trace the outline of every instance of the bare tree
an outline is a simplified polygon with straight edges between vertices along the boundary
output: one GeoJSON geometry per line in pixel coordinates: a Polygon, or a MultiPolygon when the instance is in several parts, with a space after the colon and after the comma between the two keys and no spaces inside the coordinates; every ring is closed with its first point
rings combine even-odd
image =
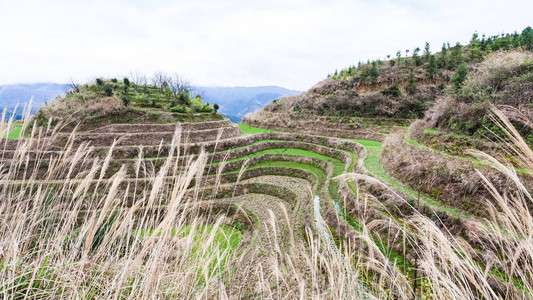
{"type": "Polygon", "coordinates": [[[203,99],[205,94],[205,90],[195,90],[195,96],[193,97],[196,97],[194,98],[199,97],[203,99]]]}
{"type": "Polygon", "coordinates": [[[136,71],[134,72],[130,72],[130,78],[133,83],[140,86],[147,85],[148,81],[145,75],[136,71]]]}
{"type": "Polygon", "coordinates": [[[175,73],[169,82],[169,87],[170,89],[174,94],[176,96],[182,93],[191,93],[193,89],[193,87],[189,79],[179,75],[178,73],[175,73]]]}
{"type": "Polygon", "coordinates": [[[151,79],[152,86],[153,85],[157,87],[163,92],[166,88],[170,88],[171,87],[172,77],[167,74],[163,72],[155,72],[151,79]]]}
{"type": "Polygon", "coordinates": [[[65,93],[78,93],[80,90],[80,85],[74,81],[72,77],[70,77],[69,82],[66,84],[65,93]]]}

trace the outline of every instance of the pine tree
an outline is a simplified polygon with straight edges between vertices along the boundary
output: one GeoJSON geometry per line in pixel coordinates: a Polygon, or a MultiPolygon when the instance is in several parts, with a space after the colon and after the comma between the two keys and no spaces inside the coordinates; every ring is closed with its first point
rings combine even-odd
{"type": "Polygon", "coordinates": [[[451,63],[451,67],[454,68],[458,67],[458,66],[464,62],[464,58],[462,52],[462,47],[460,43],[459,42],[452,48],[451,53],[451,59],[450,57],[451,63]]]}
{"type": "Polygon", "coordinates": [[[485,55],[490,55],[492,52],[492,48],[490,44],[486,44],[488,45],[485,47],[485,55]]]}
{"type": "Polygon", "coordinates": [[[463,63],[458,66],[456,71],[451,79],[451,81],[453,84],[456,91],[460,90],[465,80],[468,73],[468,66],[464,63],[463,63]]]}
{"type": "Polygon", "coordinates": [[[428,42],[425,43],[424,51],[423,56],[424,54],[424,60],[427,62],[429,58],[430,53],[431,55],[430,46],[428,42]]]}
{"type": "Polygon", "coordinates": [[[402,59],[401,52],[399,49],[396,54],[398,63],[398,67],[401,67],[401,61],[402,59]]]}
{"type": "Polygon", "coordinates": [[[409,73],[408,82],[405,88],[405,89],[408,94],[413,94],[416,92],[417,88],[413,71],[412,71],[409,73]]]}
{"type": "Polygon", "coordinates": [[[413,55],[412,55],[415,66],[419,66],[422,65],[422,60],[420,56],[419,57],[420,48],[418,47],[413,50],[413,55]]]}
{"type": "Polygon", "coordinates": [[[531,26],[529,26],[523,30],[521,34],[522,38],[522,44],[524,48],[528,50],[533,51],[533,30],[531,26]]]}
{"type": "Polygon", "coordinates": [[[369,71],[368,76],[373,80],[377,79],[377,78],[379,75],[379,71],[377,69],[376,62],[372,62],[372,65],[369,71]]]}
{"type": "Polygon", "coordinates": [[[478,38],[478,34],[474,33],[468,47],[468,55],[469,57],[472,62],[476,62],[480,61],[481,57],[481,49],[480,44],[478,38]]]}
{"type": "Polygon", "coordinates": [[[430,54],[428,60],[428,62],[426,66],[426,74],[427,78],[433,78],[433,76],[437,71],[437,63],[434,55],[430,54]]]}
{"type": "Polygon", "coordinates": [[[449,62],[448,51],[444,42],[443,44],[440,55],[439,55],[437,63],[438,67],[442,69],[448,69],[449,67],[449,62]]]}

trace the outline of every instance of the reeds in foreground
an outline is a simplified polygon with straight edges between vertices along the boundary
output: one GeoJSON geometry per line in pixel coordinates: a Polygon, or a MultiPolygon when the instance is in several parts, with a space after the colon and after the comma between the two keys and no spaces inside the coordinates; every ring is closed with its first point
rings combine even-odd
{"type": "MultiPolygon", "coordinates": [[[[429,299],[528,299],[533,297],[533,220],[529,209],[533,199],[512,167],[502,164],[482,153],[475,153],[488,161],[515,183],[516,188],[506,194],[498,194],[486,177],[484,181],[499,206],[486,204],[492,218],[470,224],[484,245],[483,255],[490,257],[491,265],[482,265],[474,258],[475,250],[424,215],[416,214],[400,223],[393,219],[360,224],[362,229],[353,239],[338,239],[340,252],[335,252],[310,226],[303,230],[304,239],[297,239],[286,207],[281,208],[285,224],[278,224],[272,210],[270,220],[262,220],[270,251],[267,259],[251,265],[249,253],[255,254],[253,233],[260,231],[242,232],[227,225],[229,208],[212,210],[215,199],[200,199],[198,191],[203,170],[206,166],[206,155],[201,153],[193,158],[179,152],[180,130],[176,131],[168,156],[158,173],[148,171],[144,164],[141,151],[134,167],[135,178],[127,178],[124,167],[109,178],[105,176],[113,150],[102,160],[93,158],[93,148],[85,144],[74,147],[75,132],[60,152],[52,147],[54,134],[46,134],[34,128],[30,134],[35,138],[19,141],[10,160],[3,160],[0,166],[0,297],[8,299],[63,298],[104,298],[108,299],[151,298],[282,298],[286,299],[305,298],[336,299],[373,298],[410,299],[422,295],[429,299]],[[413,288],[412,281],[376,240],[373,231],[377,228],[401,234],[417,262],[419,284],[413,288]],[[29,152],[33,155],[34,166],[29,169],[29,152]],[[283,236],[288,238],[290,247],[283,248],[283,236]],[[46,165],[46,174],[38,173],[46,165]]],[[[508,146],[520,157],[524,167],[533,172],[533,154],[503,115],[495,109],[493,118],[512,141],[508,146]]],[[[219,185],[221,169],[215,184],[219,185]]]]}

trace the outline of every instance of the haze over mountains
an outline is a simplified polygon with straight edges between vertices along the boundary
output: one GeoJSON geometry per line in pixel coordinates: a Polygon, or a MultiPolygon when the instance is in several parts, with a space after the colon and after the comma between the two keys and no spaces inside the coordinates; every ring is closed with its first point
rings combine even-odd
{"type": "Polygon", "coordinates": [[[17,113],[15,117],[18,120],[21,116],[23,107],[33,98],[32,103],[31,113],[37,112],[40,106],[59,95],[61,95],[65,93],[67,89],[67,84],[49,83],[36,83],[34,84],[13,84],[0,86],[0,110],[7,108],[7,116],[11,116],[14,108],[18,106],[17,113]]]}
{"type": "Polygon", "coordinates": [[[279,98],[283,96],[289,96],[301,94],[302,92],[275,86],[237,87],[199,87],[195,87],[196,92],[200,93],[205,101],[212,104],[217,103],[220,107],[219,112],[224,116],[234,122],[238,122],[248,113],[253,112],[261,108],[271,101],[279,98]]]}
{"type": "MultiPolygon", "coordinates": [[[[297,95],[303,92],[291,90],[276,86],[236,87],[207,87],[199,86],[195,88],[195,92],[201,94],[204,101],[213,104],[217,103],[220,107],[219,112],[233,122],[239,122],[247,113],[252,112],[261,108],[269,102],[284,96],[297,95]]],[[[31,113],[35,113],[45,103],[66,92],[68,88],[68,84],[50,83],[37,83],[33,84],[13,84],[0,86],[0,109],[7,107],[7,115],[11,116],[14,108],[18,105],[16,119],[21,119],[22,107],[30,101],[33,96],[31,113]]]]}

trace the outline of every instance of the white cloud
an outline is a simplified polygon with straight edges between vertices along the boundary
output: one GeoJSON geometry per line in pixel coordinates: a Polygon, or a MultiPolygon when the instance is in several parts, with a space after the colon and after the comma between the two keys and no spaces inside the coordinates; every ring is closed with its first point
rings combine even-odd
{"type": "Polygon", "coordinates": [[[159,70],[183,74],[199,85],[265,85],[272,84],[305,90],[336,69],[369,59],[393,55],[398,50],[412,49],[429,41],[433,50],[439,49],[442,42],[466,42],[474,31],[490,34],[520,30],[529,25],[533,1],[461,1],[457,0],[435,1],[380,0],[376,1],[321,0],[309,1],[239,1],[235,0],[185,1],[16,1],[0,0],[0,84],[43,81],[66,82],[71,77],[83,81],[95,76],[111,76],[128,73],[133,70],[149,73],[159,70]]]}

